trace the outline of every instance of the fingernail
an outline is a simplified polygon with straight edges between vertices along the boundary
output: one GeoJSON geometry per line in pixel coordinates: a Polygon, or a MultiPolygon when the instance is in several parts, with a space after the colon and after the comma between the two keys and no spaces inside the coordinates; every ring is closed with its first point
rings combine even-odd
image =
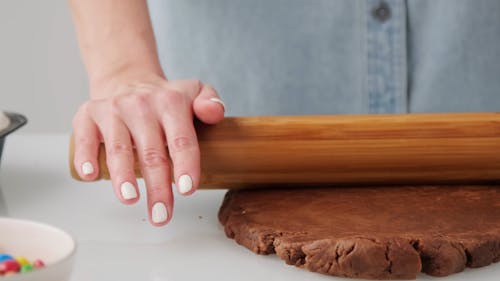
{"type": "Polygon", "coordinates": [[[92,164],[93,163],[88,162],[84,162],[82,165],[82,173],[85,175],[89,175],[93,173],[94,172],[94,168],[92,164]]]}
{"type": "Polygon", "coordinates": [[[189,192],[192,188],[192,184],[193,185],[191,177],[188,175],[183,175],[179,178],[178,185],[179,191],[181,194],[185,194],[189,192]]]}
{"type": "Polygon", "coordinates": [[[165,204],[162,203],[162,202],[158,202],[154,204],[152,208],[152,219],[153,223],[161,223],[167,220],[167,210],[165,204]]]}
{"type": "Polygon", "coordinates": [[[128,182],[124,182],[121,186],[120,189],[122,196],[125,200],[133,199],[137,197],[137,192],[135,187],[132,183],[128,182]]]}
{"type": "Polygon", "coordinates": [[[221,99],[217,98],[210,98],[210,101],[218,103],[222,105],[225,112],[226,107],[225,104],[221,99]]]}

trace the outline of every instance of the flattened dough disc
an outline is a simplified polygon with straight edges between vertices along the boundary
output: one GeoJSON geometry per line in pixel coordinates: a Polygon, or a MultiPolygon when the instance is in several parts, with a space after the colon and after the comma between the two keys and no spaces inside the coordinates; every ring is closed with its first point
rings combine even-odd
{"type": "Polygon", "coordinates": [[[232,190],[227,193],[219,213],[219,220],[224,225],[227,236],[258,254],[276,254],[287,263],[313,271],[338,276],[374,279],[414,279],[420,271],[435,276],[443,276],[462,271],[466,267],[481,267],[500,260],[500,186],[410,186],[406,187],[352,187],[344,188],[232,190]]]}

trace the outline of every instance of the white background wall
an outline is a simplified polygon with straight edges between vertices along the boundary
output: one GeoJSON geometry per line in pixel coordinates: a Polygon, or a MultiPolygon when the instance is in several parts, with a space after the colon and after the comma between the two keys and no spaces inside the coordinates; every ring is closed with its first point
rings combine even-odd
{"type": "Polygon", "coordinates": [[[71,132],[71,118],[78,105],[87,98],[87,79],[80,58],[67,1],[59,0],[40,1],[36,0],[0,0],[0,110],[7,110],[22,113],[28,117],[29,123],[22,131],[23,133],[42,132],[71,132]]]}

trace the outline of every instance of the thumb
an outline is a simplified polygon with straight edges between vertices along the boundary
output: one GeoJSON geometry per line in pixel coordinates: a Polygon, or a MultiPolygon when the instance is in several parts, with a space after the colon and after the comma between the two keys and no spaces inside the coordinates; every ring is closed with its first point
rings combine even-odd
{"type": "Polygon", "coordinates": [[[203,85],[199,80],[172,80],[167,82],[166,87],[170,89],[184,94],[190,97],[191,100],[194,100],[199,94],[202,89],[203,85]]]}
{"type": "Polygon", "coordinates": [[[199,120],[205,123],[210,124],[215,124],[219,122],[224,118],[225,106],[224,102],[220,98],[216,90],[212,86],[203,84],[198,96],[194,100],[193,105],[193,109],[196,116],[199,120]]]}

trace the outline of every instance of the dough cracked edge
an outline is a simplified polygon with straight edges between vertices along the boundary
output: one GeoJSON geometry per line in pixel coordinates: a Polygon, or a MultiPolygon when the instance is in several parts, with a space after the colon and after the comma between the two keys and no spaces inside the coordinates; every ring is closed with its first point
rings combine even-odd
{"type": "Polygon", "coordinates": [[[226,235],[255,253],[264,255],[275,254],[288,264],[325,274],[344,277],[371,279],[416,279],[419,272],[441,277],[462,271],[467,267],[475,268],[484,266],[500,261],[500,235],[490,235],[483,240],[463,241],[438,237],[403,237],[379,238],[375,239],[370,237],[327,237],[313,241],[307,238],[307,233],[286,233],[268,229],[263,226],[247,221],[243,223],[235,223],[246,211],[228,208],[232,199],[229,191],[225,196],[218,215],[219,220],[224,227],[226,235]]]}

